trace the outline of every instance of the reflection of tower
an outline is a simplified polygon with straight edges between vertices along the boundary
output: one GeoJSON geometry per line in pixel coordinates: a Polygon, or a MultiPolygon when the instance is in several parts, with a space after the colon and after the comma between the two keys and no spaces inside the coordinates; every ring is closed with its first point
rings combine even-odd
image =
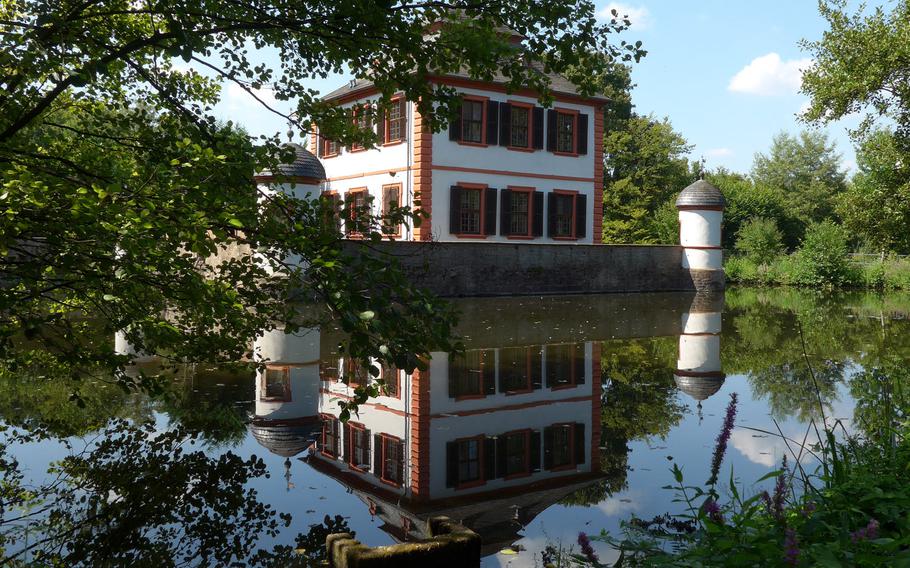
{"type": "Polygon", "coordinates": [[[723,294],[702,292],[696,295],[689,309],[682,317],[682,333],[679,339],[679,351],[677,367],[673,375],[678,388],[693,398],[698,402],[699,416],[701,415],[701,402],[716,393],[724,383],[725,376],[721,369],[720,346],[721,323],[723,304],[723,294]]]}
{"type": "Polygon", "coordinates": [[[285,457],[295,456],[306,450],[316,440],[320,427],[318,414],[320,333],[318,329],[305,329],[290,335],[281,330],[269,331],[257,338],[254,344],[254,356],[257,362],[265,364],[256,371],[255,416],[250,427],[251,433],[258,442],[274,454],[285,457]]]}

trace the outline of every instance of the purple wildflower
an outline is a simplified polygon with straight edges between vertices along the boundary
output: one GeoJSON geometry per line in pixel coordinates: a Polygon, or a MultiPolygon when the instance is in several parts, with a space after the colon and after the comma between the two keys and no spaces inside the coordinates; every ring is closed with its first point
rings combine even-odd
{"type": "Polygon", "coordinates": [[[706,485],[712,485],[716,484],[718,478],[720,467],[726,452],[727,444],[731,435],[736,414],[736,409],[738,397],[737,393],[732,393],[730,397],[731,399],[727,407],[725,418],[721,431],[717,436],[715,449],[713,454],[711,468],[711,476],[706,485]]]}
{"type": "Polygon", "coordinates": [[[772,511],[773,516],[779,521],[784,518],[784,514],[786,490],[787,459],[785,454],[782,463],[782,471],[780,475],[778,475],[775,485],[774,494],[772,501],[773,506],[772,511]]]}
{"type": "Polygon", "coordinates": [[[811,501],[804,503],[802,510],[802,515],[807,518],[815,512],[816,508],[816,504],[811,501]]]}
{"type": "Polygon", "coordinates": [[[868,522],[867,526],[850,533],[852,543],[854,544],[866,540],[870,540],[878,538],[879,522],[873,518],[868,522]]]}
{"type": "Polygon", "coordinates": [[[716,523],[723,524],[724,520],[720,507],[716,500],[710,497],[703,503],[703,510],[707,517],[716,523]]]}
{"type": "Polygon", "coordinates": [[[799,562],[800,550],[795,530],[787,528],[785,532],[784,555],[784,561],[791,566],[797,566],[799,562]]]}
{"type": "Polygon", "coordinates": [[[770,515],[773,515],[773,505],[771,497],[767,490],[761,492],[761,498],[766,508],[766,512],[770,515]]]}
{"type": "Polygon", "coordinates": [[[595,552],[589,538],[585,532],[579,532],[578,537],[578,543],[581,547],[582,552],[588,560],[596,565],[599,561],[598,557],[595,552]]]}

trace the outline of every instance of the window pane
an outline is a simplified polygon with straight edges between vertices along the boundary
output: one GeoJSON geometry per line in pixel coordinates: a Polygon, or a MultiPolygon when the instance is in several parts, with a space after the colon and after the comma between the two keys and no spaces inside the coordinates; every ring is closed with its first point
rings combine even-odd
{"type": "Polygon", "coordinates": [[[529,234],[529,215],[530,193],[526,192],[512,192],[511,195],[509,234],[518,235],[525,235],[529,234]]]}
{"type": "Polygon", "coordinates": [[[467,234],[481,234],[481,196],[482,190],[478,189],[464,189],[461,194],[461,232],[467,234]]]}
{"type": "MultiPolygon", "coordinates": [[[[383,186],[383,194],[382,213],[385,217],[392,210],[399,207],[400,196],[399,193],[399,188],[397,185],[383,186]]],[[[387,220],[383,220],[383,232],[386,234],[394,234],[398,233],[399,227],[397,223],[392,223],[387,220]]]]}
{"type": "Polygon", "coordinates": [[[527,436],[524,432],[518,434],[507,435],[505,444],[506,454],[506,475],[512,475],[527,472],[526,447],[527,436]]]}
{"type": "Polygon", "coordinates": [[[565,425],[554,428],[553,437],[553,442],[552,455],[554,467],[568,465],[572,463],[571,452],[572,427],[569,425],[565,425]]]}
{"type": "MultiPolygon", "coordinates": [[[[483,381],[484,365],[487,359],[487,352],[483,350],[468,350],[461,356],[453,356],[450,360],[450,381],[454,381],[453,390],[456,397],[467,396],[476,396],[484,394],[483,381]]],[[[492,362],[492,354],[489,358],[492,362]]]]}
{"type": "Polygon", "coordinates": [[[504,348],[500,350],[499,364],[500,380],[502,387],[506,392],[517,391],[521,391],[530,388],[529,365],[530,360],[528,348],[521,347],[519,348],[504,348]]]}
{"type": "Polygon", "coordinates": [[[575,151],[574,144],[574,138],[575,116],[571,114],[563,113],[557,113],[557,151],[562,152],[571,153],[575,151]]]}
{"type": "Polygon", "coordinates": [[[528,108],[511,106],[511,130],[510,143],[512,146],[526,148],[528,147],[529,135],[529,121],[530,111],[528,108]]]}
{"type": "Polygon", "coordinates": [[[458,478],[461,483],[465,482],[474,481],[480,479],[480,441],[475,439],[463,441],[459,443],[458,451],[459,457],[459,474],[458,478]]]}
{"type": "Polygon", "coordinates": [[[462,107],[462,140],[468,142],[483,143],[483,103],[478,101],[464,101],[462,107]]]}
{"type": "Polygon", "coordinates": [[[289,391],[289,386],[288,375],[284,368],[272,368],[265,371],[265,390],[264,394],[265,398],[284,398],[289,391]]]}
{"type": "Polygon", "coordinates": [[[555,199],[555,236],[564,237],[570,237],[573,235],[574,223],[574,196],[570,195],[557,195],[555,199]]]}

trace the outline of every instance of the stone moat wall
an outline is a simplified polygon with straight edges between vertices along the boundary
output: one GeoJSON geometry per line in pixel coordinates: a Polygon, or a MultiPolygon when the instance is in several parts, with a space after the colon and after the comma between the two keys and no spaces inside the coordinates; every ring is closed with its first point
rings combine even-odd
{"type": "MultiPolygon", "coordinates": [[[[470,242],[385,242],[370,245],[367,253],[396,259],[416,284],[444,297],[604,293],[621,292],[716,291],[724,288],[723,272],[718,270],[695,270],[682,267],[683,247],[667,245],[577,245],[470,242]]],[[[353,253],[359,253],[361,244],[349,241],[345,246],[353,253]]]]}

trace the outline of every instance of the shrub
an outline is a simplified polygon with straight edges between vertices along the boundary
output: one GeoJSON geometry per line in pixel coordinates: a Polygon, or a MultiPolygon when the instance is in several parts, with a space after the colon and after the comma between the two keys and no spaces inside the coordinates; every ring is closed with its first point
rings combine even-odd
{"type": "Polygon", "coordinates": [[[847,246],[848,238],[843,228],[828,220],[808,226],[802,245],[797,254],[797,284],[808,286],[830,288],[843,286],[854,283],[858,280],[858,274],[850,267],[847,256],[848,250],[847,246]]]}
{"type": "Polygon", "coordinates": [[[760,266],[769,264],[784,251],[783,235],[777,225],[776,220],[760,217],[749,220],[742,226],[737,235],[736,250],[760,266]]]}
{"type": "Polygon", "coordinates": [[[745,257],[729,257],[724,266],[726,278],[729,282],[736,283],[758,283],[758,267],[753,261],[745,257]]]}

